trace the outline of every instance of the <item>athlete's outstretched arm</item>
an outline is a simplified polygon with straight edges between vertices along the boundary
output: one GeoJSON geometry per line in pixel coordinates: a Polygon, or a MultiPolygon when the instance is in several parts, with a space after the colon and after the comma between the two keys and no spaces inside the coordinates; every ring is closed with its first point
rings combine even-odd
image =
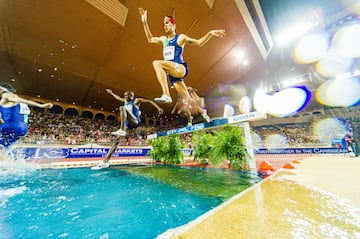
{"type": "Polygon", "coordinates": [[[139,13],[141,17],[141,19],[143,26],[145,34],[149,43],[161,44],[162,42],[161,37],[153,37],[153,36],[150,30],[147,20],[147,10],[142,9],[144,8],[139,8],[139,13]]]}
{"type": "Polygon", "coordinates": [[[114,93],[113,92],[111,89],[106,89],[106,92],[111,95],[117,100],[123,102],[125,102],[125,99],[114,93]]]}
{"type": "Polygon", "coordinates": [[[157,110],[158,110],[159,114],[163,114],[164,111],[162,111],[164,110],[153,101],[148,99],[142,98],[136,98],[134,104],[137,105],[140,103],[144,103],[143,102],[152,104],[157,110]]]}
{"type": "Polygon", "coordinates": [[[225,30],[211,30],[201,38],[199,39],[195,39],[183,34],[181,35],[181,39],[179,39],[179,45],[181,45],[184,43],[186,43],[190,45],[202,47],[204,45],[214,36],[222,38],[225,36],[225,30]]]}
{"type": "Polygon", "coordinates": [[[41,108],[52,108],[53,106],[53,104],[51,103],[43,103],[43,104],[33,101],[22,98],[15,94],[11,93],[3,93],[1,101],[4,102],[22,103],[24,103],[30,106],[33,106],[41,108]]]}

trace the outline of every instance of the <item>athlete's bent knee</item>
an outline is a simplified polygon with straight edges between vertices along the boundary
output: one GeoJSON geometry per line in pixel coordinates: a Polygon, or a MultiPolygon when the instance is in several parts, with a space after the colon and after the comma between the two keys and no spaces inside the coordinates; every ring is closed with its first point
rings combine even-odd
{"type": "Polygon", "coordinates": [[[162,67],[162,61],[160,60],[154,60],[153,63],[152,62],[154,68],[157,68],[162,67]]]}

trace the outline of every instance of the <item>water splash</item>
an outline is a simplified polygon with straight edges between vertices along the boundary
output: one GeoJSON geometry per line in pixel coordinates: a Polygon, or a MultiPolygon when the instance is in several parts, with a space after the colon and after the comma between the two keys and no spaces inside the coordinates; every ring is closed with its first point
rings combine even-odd
{"type": "Polygon", "coordinates": [[[16,148],[18,149],[0,147],[0,176],[3,175],[19,174],[20,175],[28,174],[29,172],[33,172],[36,168],[36,167],[35,163],[30,163],[26,157],[23,149],[16,148]]]}

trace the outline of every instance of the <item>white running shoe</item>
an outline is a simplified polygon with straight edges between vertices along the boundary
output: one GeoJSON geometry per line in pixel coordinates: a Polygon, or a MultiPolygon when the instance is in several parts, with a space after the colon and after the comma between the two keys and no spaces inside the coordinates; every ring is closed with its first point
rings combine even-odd
{"type": "Polygon", "coordinates": [[[126,135],[126,131],[125,131],[121,129],[118,130],[113,132],[110,134],[117,136],[125,136],[126,135]]]}
{"type": "Polygon", "coordinates": [[[155,98],[155,100],[154,98],[155,102],[161,103],[165,103],[169,104],[172,103],[172,98],[169,96],[163,94],[160,98],[155,98]]]}
{"type": "Polygon", "coordinates": [[[98,165],[91,167],[91,170],[99,170],[104,168],[108,168],[109,167],[109,163],[100,162],[98,165]]]}

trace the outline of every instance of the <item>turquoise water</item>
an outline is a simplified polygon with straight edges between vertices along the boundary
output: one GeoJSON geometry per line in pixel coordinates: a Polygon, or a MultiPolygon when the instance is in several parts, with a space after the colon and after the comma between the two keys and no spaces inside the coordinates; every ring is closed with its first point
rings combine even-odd
{"type": "Polygon", "coordinates": [[[232,195],[241,191],[259,181],[257,177],[253,178],[225,170],[214,170],[168,167],[151,167],[132,167],[114,168],[98,171],[87,169],[35,170],[19,174],[0,174],[0,238],[4,239],[23,238],[143,238],[154,238],[168,229],[185,224],[218,205],[231,196],[227,192],[226,188],[230,189],[232,195]],[[238,188],[236,193],[234,188],[238,188]],[[243,177],[247,178],[244,182],[243,177]]]}

